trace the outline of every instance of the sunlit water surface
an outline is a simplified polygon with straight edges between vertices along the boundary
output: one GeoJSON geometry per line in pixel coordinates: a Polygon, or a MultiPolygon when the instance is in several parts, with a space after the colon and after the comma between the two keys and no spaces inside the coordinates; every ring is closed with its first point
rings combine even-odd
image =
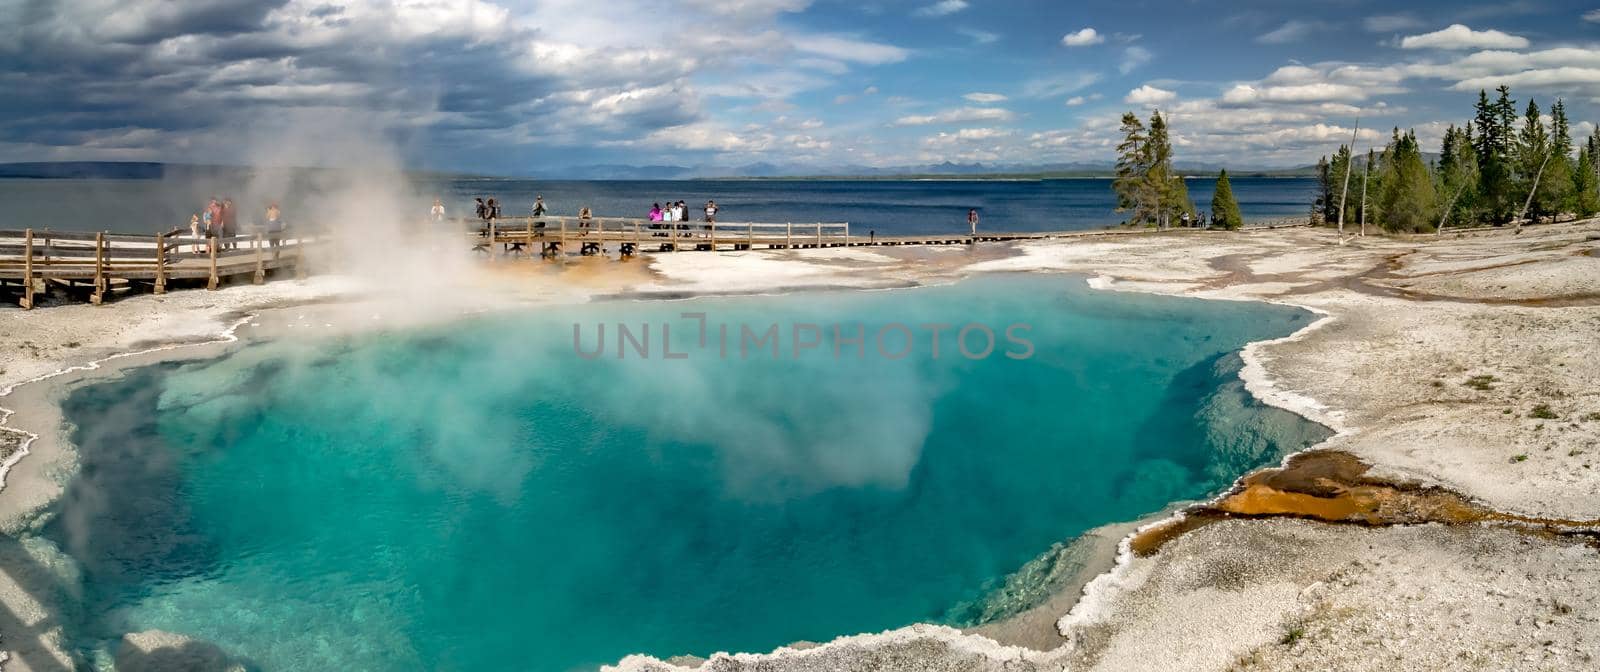
{"type": "MultiPolygon", "coordinates": [[[[1132,519],[1225,488],[1238,474],[1325,437],[1325,429],[1251,400],[1237,379],[1237,351],[1248,341],[1285,335],[1308,323],[1309,313],[1284,307],[1090,291],[1073,277],[1016,276],[927,289],[589,305],[462,321],[435,328],[324,340],[286,340],[250,346],[215,360],[141,368],[118,380],[80,389],[65,404],[84,462],[47,533],[84,566],[84,606],[71,634],[92,659],[124,632],[158,629],[194,636],[266,670],[558,670],[591,667],[637,651],[663,656],[753,650],[924,621],[966,623],[1003,578],[1058,543],[1101,524],[1132,519]],[[939,358],[932,357],[928,323],[988,325],[1000,341],[984,360],[962,357],[953,330],[943,332],[939,358]],[[614,337],[618,320],[653,326],[650,359],[617,358],[614,337]],[[909,356],[892,360],[875,353],[878,329],[898,321],[918,338],[909,356]],[[781,357],[764,350],[739,358],[739,324],[761,331],[779,323],[781,357]],[[846,338],[865,325],[867,357],[832,356],[833,323],[846,338]],[[791,356],[793,324],[821,325],[823,346],[791,356]],[[591,361],[574,354],[573,324],[580,324],[586,350],[607,323],[607,354],[591,361]],[[1027,324],[1032,358],[1002,333],[1011,324],[1027,324]],[[686,311],[704,312],[712,333],[704,349],[686,311]],[[663,323],[687,359],[661,359],[663,323]],[[730,325],[729,357],[718,357],[717,326],[730,325]]],[[[969,351],[985,343],[975,329],[969,351]]]]}

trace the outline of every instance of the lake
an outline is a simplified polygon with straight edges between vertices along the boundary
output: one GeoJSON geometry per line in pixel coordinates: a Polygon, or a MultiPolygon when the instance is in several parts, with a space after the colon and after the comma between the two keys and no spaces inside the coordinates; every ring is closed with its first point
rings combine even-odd
{"type": "MultiPolygon", "coordinates": [[[[401,202],[382,211],[415,212],[421,220],[435,197],[444,201],[451,216],[472,216],[474,196],[497,197],[506,216],[529,214],[535,195],[543,195],[551,214],[575,215],[585,205],[602,217],[646,217],[653,202],[684,200],[698,219],[700,207],[713,198],[721,208],[719,219],[725,222],[850,222],[853,233],[914,234],[965,231],[967,209],[978,208],[984,230],[1017,232],[1096,229],[1121,223],[1108,179],[1079,179],[1036,181],[923,181],[697,180],[675,181],[561,181],[496,178],[464,178],[439,180],[407,180],[391,189],[401,202]]],[[[205,177],[180,180],[0,180],[0,228],[47,228],[148,234],[186,224],[211,196],[230,197],[238,203],[241,222],[259,221],[267,203],[278,200],[289,223],[318,223],[318,213],[307,204],[331,197],[353,201],[357,211],[367,207],[361,194],[328,194],[326,188],[306,179],[226,180],[205,177]]],[[[1247,221],[1305,216],[1309,212],[1317,182],[1309,178],[1239,178],[1232,179],[1233,190],[1247,221]]],[[[1201,210],[1208,212],[1215,180],[1189,179],[1190,196],[1201,210]]]]}

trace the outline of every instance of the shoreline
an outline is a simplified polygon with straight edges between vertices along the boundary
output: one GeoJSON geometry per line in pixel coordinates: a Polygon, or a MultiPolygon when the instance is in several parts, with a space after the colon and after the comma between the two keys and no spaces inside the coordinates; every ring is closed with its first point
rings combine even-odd
{"type": "MultiPolygon", "coordinates": [[[[1098,289],[1160,293],[1201,298],[1264,301],[1292,305],[1322,316],[1288,336],[1248,344],[1240,354],[1245,364],[1238,374],[1252,396],[1263,404],[1278,407],[1329,427],[1336,433],[1324,441],[1280,460],[1279,468],[1287,466],[1293,456],[1335,448],[1363,430],[1359,418],[1352,422],[1335,399],[1326,403],[1302,391],[1290,375],[1273,376],[1272,362],[1283,357],[1266,351],[1306,342],[1340,324],[1339,314],[1318,302],[1302,302],[1291,296],[1267,298],[1229,291],[1233,284],[1214,289],[1198,284],[1173,283],[1171,277],[1152,282],[1144,272],[1116,274],[1095,269],[1092,261],[1082,259],[1052,265],[1050,258],[1033,259],[1033,268],[1005,268],[1027,263],[1033,248],[1093,248],[1158,247],[1166,245],[1182,249],[1190,244],[1183,241],[1171,246],[1171,236],[1165,242],[1103,243],[1099,241],[1071,241],[1058,244],[996,246],[1006,253],[971,263],[935,264],[930,274],[923,267],[908,275],[905,268],[881,268],[881,263],[856,259],[843,259],[847,264],[812,273],[805,277],[836,275],[855,276],[863,265],[878,264],[865,275],[880,282],[864,282],[858,276],[853,283],[840,289],[872,290],[894,288],[896,283],[933,284],[996,270],[1088,274],[1090,285],[1098,289]],[[1000,268],[984,268],[986,264],[1000,268]]],[[[864,648],[902,646],[921,640],[942,642],[949,651],[977,655],[987,661],[1010,660],[1037,665],[1058,662],[1075,648],[1072,641],[1063,649],[1044,651],[1003,644],[983,634],[969,634],[950,628],[921,624],[875,634],[843,635],[828,643],[804,649],[782,647],[768,654],[717,654],[711,657],[742,663],[771,662],[786,656],[809,658],[831,655],[828,651],[857,653],[864,648]]],[[[1138,529],[1117,539],[1115,558],[1110,570],[1090,575],[1082,588],[1063,588],[1044,603],[996,622],[969,630],[976,633],[1049,605],[1059,606],[1060,598],[1072,592],[1072,607],[1055,622],[1059,631],[1088,629],[1130,591],[1139,587],[1126,585],[1134,578],[1143,578],[1149,563],[1135,558],[1129,546],[1137,533],[1183,517],[1184,511],[1197,504],[1189,503],[1174,513],[1161,513],[1154,522],[1137,521],[1121,525],[1136,525],[1138,529]]],[[[45,382],[73,372],[92,376],[105,362],[161,352],[183,350],[191,346],[225,346],[238,340],[234,333],[252,319],[247,317],[224,329],[222,337],[212,342],[167,344],[139,352],[114,353],[102,359],[9,385],[0,392],[0,400],[14,399],[10,394],[29,382],[45,382]]],[[[719,277],[715,262],[712,268],[655,270],[655,275],[681,281],[687,275],[692,286],[696,277],[702,282],[719,277]]],[[[647,656],[631,656],[616,664],[623,669],[684,670],[647,656]]],[[[782,293],[798,291],[783,282],[795,279],[781,272],[764,285],[757,281],[750,293],[782,293]]],[[[815,267],[827,259],[823,255],[784,254],[767,256],[781,262],[801,261],[815,267]]],[[[598,292],[588,295],[587,300],[630,298],[662,300],[662,296],[623,296],[598,292]]],[[[10,418],[21,413],[7,413],[0,421],[3,431],[17,431],[10,418]]],[[[1232,237],[1218,246],[1239,245],[1239,239],[1262,234],[1253,232],[1232,237]]],[[[729,263],[743,270],[757,270],[761,264],[729,263]]],[[[1226,496],[1231,488],[1202,503],[1210,506],[1226,496]]],[[[0,489],[0,498],[11,498],[13,488],[0,489]]],[[[703,295],[688,289],[685,299],[703,295]]],[[[1246,475],[1234,483],[1236,487],[1250,475],[1246,475]]],[[[15,455],[9,461],[16,463],[22,455],[15,455]]],[[[883,254],[885,258],[895,261],[895,255],[883,254]]],[[[30,439],[28,448],[39,439],[30,439]]],[[[663,287],[658,281],[650,284],[663,287]]]]}

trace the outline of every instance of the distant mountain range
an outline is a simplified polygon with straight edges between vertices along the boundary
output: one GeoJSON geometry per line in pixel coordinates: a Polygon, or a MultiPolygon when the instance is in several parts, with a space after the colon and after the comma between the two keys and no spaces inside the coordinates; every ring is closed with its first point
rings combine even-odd
{"type": "MultiPolygon", "coordinates": [[[[559,173],[543,173],[530,176],[541,179],[604,180],[757,179],[920,179],[958,178],[973,179],[1057,179],[1110,177],[1113,173],[1113,164],[1088,162],[1040,164],[945,163],[883,167],[848,165],[832,167],[786,166],[769,163],[757,163],[730,167],[700,166],[694,167],[661,165],[635,166],[608,164],[567,167],[559,173]]],[[[0,164],[0,178],[67,179],[159,179],[176,176],[221,175],[256,172],[252,168],[147,162],[33,162],[0,164]]],[[[1230,169],[1230,176],[1307,177],[1316,175],[1316,166],[1283,169],[1230,169]]],[[[1189,176],[1215,176],[1221,167],[1212,164],[1179,162],[1174,165],[1180,173],[1189,176]]],[[[465,175],[429,172],[412,174],[441,177],[461,177],[465,175]]]]}

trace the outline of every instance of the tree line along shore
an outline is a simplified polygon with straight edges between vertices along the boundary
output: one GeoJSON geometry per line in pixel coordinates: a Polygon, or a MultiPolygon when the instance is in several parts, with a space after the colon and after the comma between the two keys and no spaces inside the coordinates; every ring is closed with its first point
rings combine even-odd
{"type": "MultiPolygon", "coordinates": [[[[1450,227],[1493,225],[1588,217],[1600,213],[1600,127],[1580,142],[1575,142],[1563,99],[1556,99],[1546,116],[1531,98],[1520,116],[1508,86],[1499,86],[1494,97],[1480,89],[1472,120],[1446,128],[1436,159],[1426,158],[1414,129],[1393,128],[1386,147],[1352,155],[1360,124],[1332,157],[1321,156],[1314,171],[1319,184],[1309,213],[1314,224],[1348,224],[1396,233],[1427,233],[1450,227]]],[[[1123,114],[1112,187],[1117,197],[1117,213],[1129,213],[1124,225],[1165,227],[1181,221],[1205,221],[1188,195],[1184,172],[1174,169],[1168,122],[1157,109],[1147,123],[1131,111],[1123,114]]],[[[1211,208],[1212,227],[1237,228],[1240,222],[1225,168],[1220,172],[1211,208]]]]}
{"type": "Polygon", "coordinates": [[[1557,98],[1545,116],[1536,101],[1530,98],[1520,117],[1508,86],[1499,86],[1493,96],[1481,89],[1470,121],[1446,128],[1437,159],[1425,162],[1415,131],[1395,128],[1385,149],[1353,157],[1351,145],[1342,145],[1331,158],[1324,156],[1318,163],[1319,190],[1311,215],[1329,224],[1340,220],[1341,202],[1344,223],[1364,222],[1390,232],[1419,233],[1467,225],[1503,225],[1564,217],[1586,218],[1600,211],[1600,128],[1580,144],[1575,143],[1563,100],[1557,98]]]}

